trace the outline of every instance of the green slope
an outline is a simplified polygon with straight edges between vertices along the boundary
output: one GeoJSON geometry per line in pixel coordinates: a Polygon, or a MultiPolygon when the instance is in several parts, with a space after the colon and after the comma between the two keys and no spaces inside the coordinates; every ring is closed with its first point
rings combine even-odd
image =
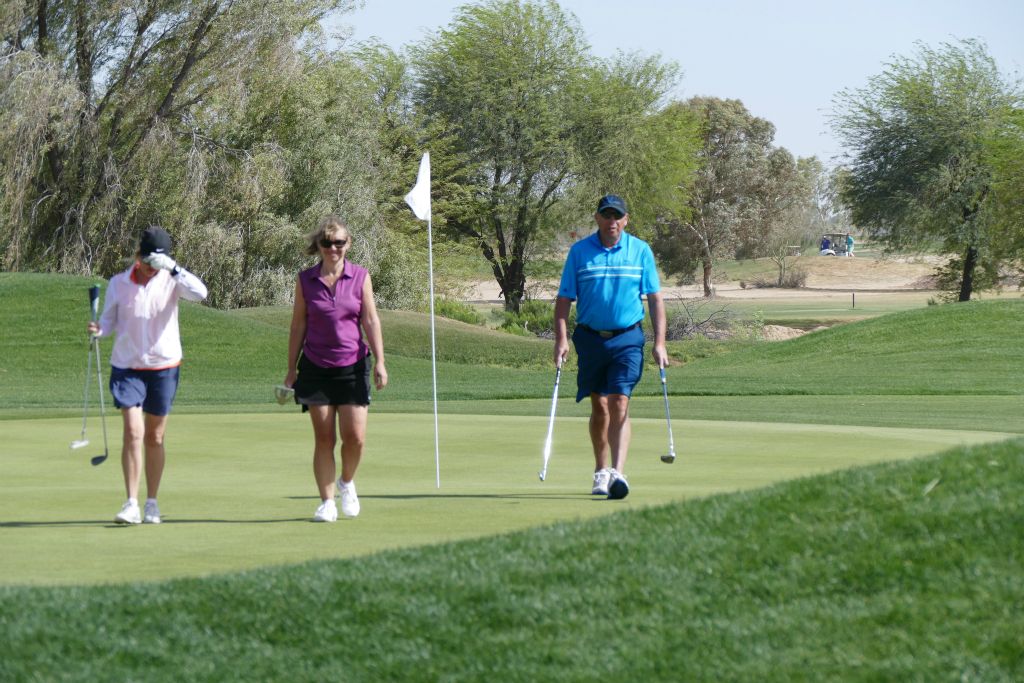
{"type": "MultiPolygon", "coordinates": [[[[1015,401],[1024,391],[1024,301],[995,301],[941,306],[888,315],[811,334],[787,342],[763,344],[669,368],[672,396],[767,396],[790,395],[867,396],[1003,396],[1015,401]]],[[[73,415],[80,402],[87,347],[83,330],[88,319],[87,288],[94,280],[79,277],[0,273],[0,323],[6,332],[0,341],[0,417],[62,414],[73,415]]],[[[285,307],[225,312],[194,305],[182,306],[182,337],[187,355],[178,410],[202,409],[237,410],[272,410],[271,387],[283,379],[289,312],[285,307]]],[[[552,379],[550,342],[517,337],[438,318],[437,337],[439,398],[444,401],[479,401],[522,398],[549,399],[552,379]]],[[[376,408],[387,410],[387,402],[402,402],[405,409],[432,401],[429,318],[420,314],[387,311],[382,313],[392,385],[377,398],[376,408]]],[[[656,373],[649,369],[636,395],[657,397],[661,392],[656,373]]],[[[572,396],[574,383],[571,367],[562,385],[562,397],[572,396]]],[[[735,409],[713,416],[719,419],[735,419],[735,409]]],[[[108,359],[110,340],[103,340],[103,359],[108,359]]]]}
{"type": "Polygon", "coordinates": [[[1024,300],[952,304],[893,314],[813,333],[782,343],[764,344],[687,365],[679,374],[687,386],[686,393],[716,395],[844,394],[855,395],[903,394],[908,395],[1024,395],[1024,300]]]}
{"type": "Polygon", "coordinates": [[[217,680],[310,681],[337,678],[348,681],[697,681],[888,680],[951,681],[1016,681],[1024,677],[1024,534],[1024,439],[897,464],[881,465],[790,482],[752,492],[705,499],[461,543],[387,553],[351,561],[313,562],[298,567],[160,584],[58,589],[0,588],[0,680],[217,680]]]}

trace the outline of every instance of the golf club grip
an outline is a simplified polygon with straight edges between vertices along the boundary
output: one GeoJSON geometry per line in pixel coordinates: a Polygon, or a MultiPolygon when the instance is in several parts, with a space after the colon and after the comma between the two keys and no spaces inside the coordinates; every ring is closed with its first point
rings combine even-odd
{"type": "Polygon", "coordinates": [[[99,285],[93,285],[89,290],[89,295],[92,320],[96,322],[98,315],[99,285]]]}

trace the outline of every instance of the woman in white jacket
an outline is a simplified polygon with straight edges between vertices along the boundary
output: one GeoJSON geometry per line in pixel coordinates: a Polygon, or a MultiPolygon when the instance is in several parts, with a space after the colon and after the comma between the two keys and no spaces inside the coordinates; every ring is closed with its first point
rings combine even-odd
{"type": "Polygon", "coordinates": [[[120,524],[161,523],[157,497],[165,462],[164,435],[168,416],[177,390],[182,353],[178,322],[178,300],[202,301],[207,295],[207,287],[198,277],[178,265],[170,255],[172,243],[169,234],[159,227],[151,227],[143,231],[135,261],[129,269],[112,277],[106,291],[103,314],[98,322],[89,322],[89,333],[98,336],[116,335],[111,356],[110,388],[116,407],[121,410],[123,418],[122,466],[127,499],[114,521],[120,524]],[[147,491],[144,514],[140,513],[138,497],[143,464],[144,448],[147,491]]]}

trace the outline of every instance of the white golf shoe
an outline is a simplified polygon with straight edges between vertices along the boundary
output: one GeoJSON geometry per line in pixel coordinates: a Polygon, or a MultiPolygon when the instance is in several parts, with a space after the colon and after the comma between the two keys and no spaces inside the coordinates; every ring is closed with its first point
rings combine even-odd
{"type": "Polygon", "coordinates": [[[161,524],[161,516],[159,507],[155,500],[145,502],[143,522],[147,524],[161,524]]]}
{"type": "Polygon", "coordinates": [[[323,500],[317,509],[313,517],[312,521],[317,522],[336,522],[338,515],[337,507],[333,499],[323,500]]]}
{"type": "Polygon", "coordinates": [[[124,503],[120,511],[114,518],[114,522],[118,524],[140,524],[142,521],[139,507],[137,503],[129,500],[124,503]]]}
{"type": "Polygon", "coordinates": [[[344,484],[340,478],[337,483],[341,503],[341,511],[344,516],[349,518],[353,518],[358,516],[360,512],[360,504],[354,482],[355,481],[344,484]]]}
{"type": "Polygon", "coordinates": [[[607,495],[610,478],[610,471],[608,468],[604,468],[594,473],[593,480],[592,495],[607,495]]]}
{"type": "Polygon", "coordinates": [[[625,475],[617,472],[614,468],[610,470],[610,482],[608,488],[608,499],[624,499],[629,493],[629,485],[625,475]]]}

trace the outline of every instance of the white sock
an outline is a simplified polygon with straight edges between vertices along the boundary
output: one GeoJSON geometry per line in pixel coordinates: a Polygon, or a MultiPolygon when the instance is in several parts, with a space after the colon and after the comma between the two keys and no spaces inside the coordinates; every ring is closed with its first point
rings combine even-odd
{"type": "Polygon", "coordinates": [[[146,500],[146,504],[147,506],[151,504],[156,505],[157,503],[157,499],[155,498],[147,498],[146,500]]]}
{"type": "Polygon", "coordinates": [[[138,502],[136,498],[129,497],[127,500],[128,503],[134,506],[138,506],[138,502]]]}

